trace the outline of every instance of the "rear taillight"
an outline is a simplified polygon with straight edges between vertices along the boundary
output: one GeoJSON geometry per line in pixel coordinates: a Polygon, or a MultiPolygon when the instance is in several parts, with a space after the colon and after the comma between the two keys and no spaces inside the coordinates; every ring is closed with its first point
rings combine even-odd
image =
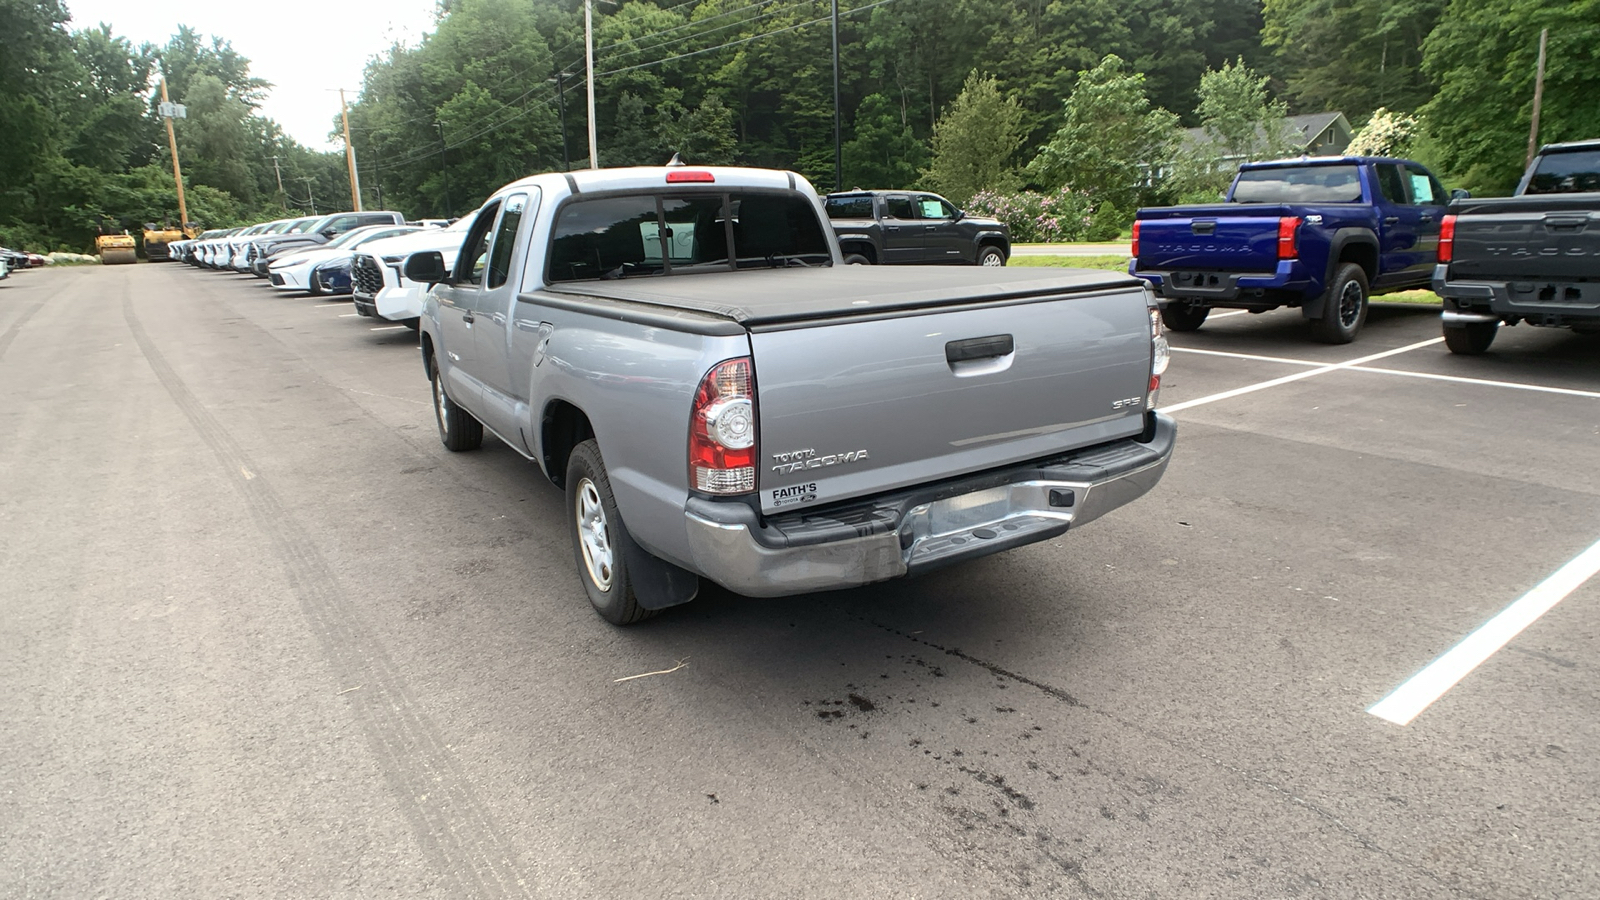
{"type": "Polygon", "coordinates": [[[1132,226],[1130,253],[1135,260],[1139,257],[1140,247],[1140,231],[1141,223],[1137,219],[1132,226]]]}
{"type": "Polygon", "coordinates": [[[714,183],[715,179],[712,172],[700,170],[676,170],[667,172],[666,183],[714,183]]]}
{"type": "Polygon", "coordinates": [[[1437,258],[1439,263],[1448,263],[1452,261],[1457,215],[1445,215],[1440,224],[1440,229],[1437,258]]]}
{"type": "Polygon", "coordinates": [[[1152,306],[1149,310],[1152,346],[1151,369],[1146,401],[1146,409],[1155,409],[1157,405],[1161,376],[1166,370],[1170,362],[1170,346],[1165,338],[1160,309],[1152,306]]]}
{"type": "Polygon", "coordinates": [[[702,380],[696,393],[691,415],[689,443],[689,476],[695,491],[714,494],[736,494],[755,490],[755,463],[757,455],[757,433],[752,360],[746,357],[724,361],[713,367],[702,380]]]}
{"type": "Polygon", "coordinates": [[[1277,254],[1280,260],[1296,259],[1298,255],[1298,232],[1302,219],[1298,217],[1280,217],[1278,229],[1277,254]]]}

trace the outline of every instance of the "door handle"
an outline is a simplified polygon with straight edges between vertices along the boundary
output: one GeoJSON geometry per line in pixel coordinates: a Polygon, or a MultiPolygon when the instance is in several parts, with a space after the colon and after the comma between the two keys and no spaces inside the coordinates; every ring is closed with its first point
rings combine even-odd
{"type": "Polygon", "coordinates": [[[1399,217],[1395,216],[1386,217],[1383,221],[1387,225],[1393,225],[1399,223],[1399,217]]]}
{"type": "Polygon", "coordinates": [[[462,321],[467,324],[474,323],[475,319],[471,312],[464,312],[462,317],[462,321]]]}
{"type": "Polygon", "coordinates": [[[1420,221],[1424,223],[1432,223],[1434,220],[1433,216],[1429,214],[1422,214],[1420,221]]]}
{"type": "Polygon", "coordinates": [[[945,346],[945,352],[948,363],[953,364],[966,361],[984,359],[1008,355],[1014,352],[1014,339],[1011,334],[988,336],[948,342],[945,346]]]}

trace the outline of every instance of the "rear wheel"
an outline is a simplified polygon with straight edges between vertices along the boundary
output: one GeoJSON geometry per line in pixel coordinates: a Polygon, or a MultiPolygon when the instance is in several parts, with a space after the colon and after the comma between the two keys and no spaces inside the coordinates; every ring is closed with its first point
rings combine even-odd
{"type": "Polygon", "coordinates": [[[1447,347],[1454,355],[1478,355],[1484,353],[1494,341],[1499,328],[1499,322],[1484,322],[1482,323],[1469,323],[1461,327],[1443,327],[1443,336],[1447,347]]]}
{"type": "Polygon", "coordinates": [[[597,614],[615,625],[629,625],[650,617],[655,613],[638,605],[624,551],[630,539],[615,503],[607,472],[596,441],[591,439],[578,444],[569,456],[565,479],[567,507],[576,563],[587,596],[597,614]]]}
{"type": "Polygon", "coordinates": [[[869,265],[872,263],[865,255],[853,253],[845,255],[843,260],[845,265],[869,265]]]}
{"type": "Polygon", "coordinates": [[[1191,332],[1199,329],[1208,316],[1210,309],[1206,307],[1173,304],[1162,309],[1161,314],[1164,325],[1167,329],[1177,332],[1191,332]]]}
{"type": "Polygon", "coordinates": [[[1342,263],[1338,267],[1325,299],[1322,317],[1313,323],[1314,334],[1319,341],[1332,344],[1350,343],[1355,339],[1366,319],[1369,305],[1367,278],[1364,269],[1353,263],[1342,263]]]}
{"type": "Polygon", "coordinates": [[[990,246],[981,249],[978,256],[978,264],[982,266],[991,267],[1001,267],[1006,265],[1006,257],[1003,251],[996,247],[990,246]]]}
{"type": "Polygon", "coordinates": [[[483,429],[481,423],[451,400],[445,391],[436,358],[429,357],[429,374],[439,434],[442,442],[450,451],[458,452],[479,449],[483,440],[483,429]]]}

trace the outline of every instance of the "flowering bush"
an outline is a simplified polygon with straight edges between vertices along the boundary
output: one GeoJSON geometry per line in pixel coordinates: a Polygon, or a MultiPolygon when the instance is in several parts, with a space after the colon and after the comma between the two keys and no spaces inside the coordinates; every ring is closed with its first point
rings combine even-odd
{"type": "Polygon", "coordinates": [[[1095,229],[1096,205],[1087,194],[1063,188],[1049,193],[1027,191],[1004,193],[985,190],[974,195],[967,205],[969,212],[999,219],[1010,227],[1013,241],[1022,243],[1079,241],[1089,239],[1095,229]]]}
{"type": "Polygon", "coordinates": [[[1409,155],[1411,146],[1420,130],[1420,124],[1417,118],[1409,114],[1392,112],[1380,107],[1375,111],[1367,124],[1354,138],[1346,151],[1349,155],[1361,155],[1399,157],[1409,155]]]}

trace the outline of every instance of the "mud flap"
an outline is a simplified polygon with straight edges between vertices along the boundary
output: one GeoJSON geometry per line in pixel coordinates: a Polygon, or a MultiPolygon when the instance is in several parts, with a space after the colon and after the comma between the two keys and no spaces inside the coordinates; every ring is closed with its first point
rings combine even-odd
{"type": "Polygon", "coordinates": [[[630,535],[626,535],[623,550],[628,573],[632,582],[635,599],[639,606],[653,611],[687,603],[697,596],[700,580],[695,574],[657,558],[638,545],[630,535]]]}

